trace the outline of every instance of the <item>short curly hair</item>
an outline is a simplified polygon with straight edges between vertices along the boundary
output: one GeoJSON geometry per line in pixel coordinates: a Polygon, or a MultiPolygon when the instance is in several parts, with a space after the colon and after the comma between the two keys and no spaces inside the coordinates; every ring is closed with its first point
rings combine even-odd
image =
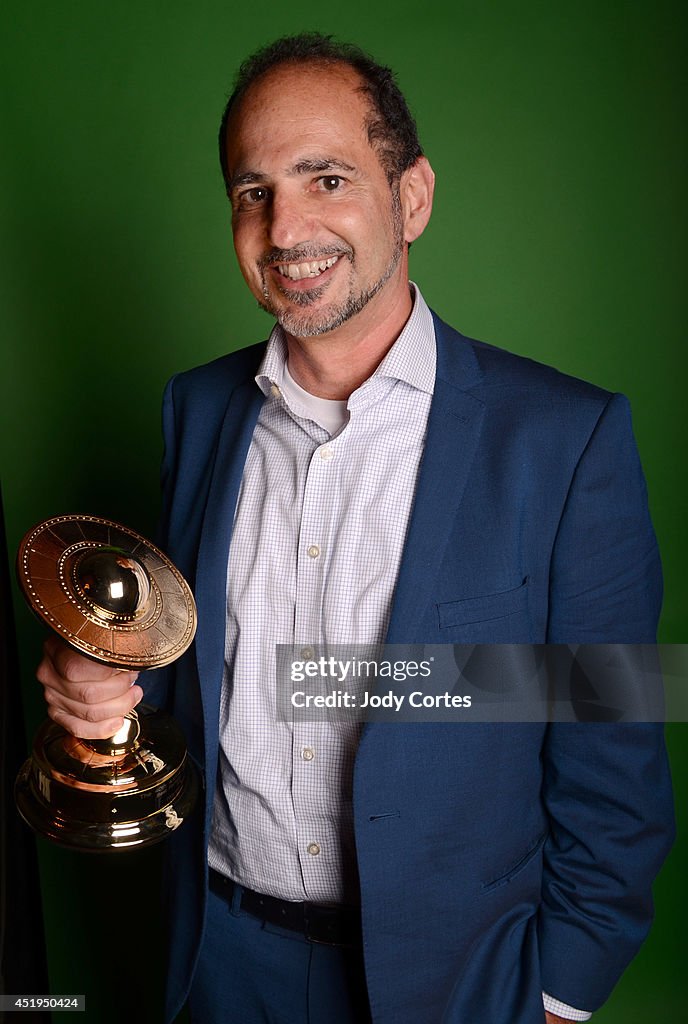
{"type": "Polygon", "coordinates": [[[346,64],[359,73],[363,81],[361,90],[368,98],[371,112],[365,121],[369,142],[376,151],[390,184],[397,183],[403,172],[423,154],[418,137],[416,124],[391,69],[376,62],[355,44],[335,42],[332,36],[314,32],[307,32],[296,35],[282,37],[255,52],[242,63],[237,74],[233,91],[225,107],[219,130],[219,152],[223,177],[227,183],[226,137],[228,123],[232,111],[251,84],[275,67],[286,64],[310,63],[323,65],[346,64]]]}

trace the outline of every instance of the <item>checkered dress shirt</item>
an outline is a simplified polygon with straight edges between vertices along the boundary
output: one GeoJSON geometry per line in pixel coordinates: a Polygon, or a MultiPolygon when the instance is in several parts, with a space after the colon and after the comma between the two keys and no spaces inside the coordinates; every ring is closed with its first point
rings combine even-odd
{"type": "Polygon", "coordinates": [[[358,898],[352,815],[352,773],[360,727],[354,723],[289,723],[276,719],[275,644],[297,644],[306,649],[319,644],[382,643],[386,633],[424,442],[435,376],[436,357],[433,318],[417,289],[412,314],[398,339],[370,378],[348,398],[348,422],[334,437],[308,416],[306,407],[285,398],[282,387],[287,351],[282,328],[274,328],[256,381],[266,397],[255,428],[240,487],[229,557],[225,667],[220,714],[220,783],[217,788],[209,861],[211,866],[249,888],[286,899],[355,904],[358,898]]]}

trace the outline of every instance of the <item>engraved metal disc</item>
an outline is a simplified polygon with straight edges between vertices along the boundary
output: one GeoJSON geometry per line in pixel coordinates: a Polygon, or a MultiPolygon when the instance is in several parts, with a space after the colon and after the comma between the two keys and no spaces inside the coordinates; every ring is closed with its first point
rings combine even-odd
{"type": "Polygon", "coordinates": [[[76,650],[106,665],[136,670],[161,667],[179,658],[192,642],[196,627],[196,610],[193,596],[185,580],[167,556],[142,536],[118,523],[94,516],[66,515],[45,520],[28,532],[20,544],[17,561],[19,583],[30,606],[52,629],[76,650]]]}

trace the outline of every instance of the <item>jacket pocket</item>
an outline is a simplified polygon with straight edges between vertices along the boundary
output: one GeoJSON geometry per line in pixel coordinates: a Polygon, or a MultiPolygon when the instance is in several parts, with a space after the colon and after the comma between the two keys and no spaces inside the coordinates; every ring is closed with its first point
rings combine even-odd
{"type": "Polygon", "coordinates": [[[492,879],[482,883],[481,889],[482,893],[486,893],[510,882],[518,876],[539,854],[549,833],[545,831],[531,844],[525,854],[505,872],[492,879]]]}
{"type": "Polygon", "coordinates": [[[525,577],[517,587],[496,593],[466,598],[450,602],[437,604],[440,628],[448,628],[454,626],[499,619],[520,611],[526,606],[527,596],[528,577],[525,577]]]}

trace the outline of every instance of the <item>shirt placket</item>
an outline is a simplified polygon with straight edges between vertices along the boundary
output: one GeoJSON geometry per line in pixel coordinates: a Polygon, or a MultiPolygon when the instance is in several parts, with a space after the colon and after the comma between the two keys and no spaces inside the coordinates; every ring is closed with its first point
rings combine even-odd
{"type": "MultiPolygon", "coordinates": [[[[296,826],[298,853],[306,895],[310,899],[322,898],[322,893],[332,890],[341,877],[339,832],[333,830],[332,795],[329,779],[328,760],[333,754],[331,742],[326,742],[327,722],[318,721],[315,715],[304,722],[295,722],[293,728],[292,773],[292,794],[296,826]],[[325,813],[324,798],[331,813],[325,813]]],[[[336,534],[337,496],[337,461],[341,456],[342,442],[328,440],[318,446],[310,457],[305,480],[301,520],[296,553],[297,560],[294,641],[299,657],[309,660],[319,655],[324,638],[322,618],[323,598],[327,575],[331,540],[336,534]]]]}

